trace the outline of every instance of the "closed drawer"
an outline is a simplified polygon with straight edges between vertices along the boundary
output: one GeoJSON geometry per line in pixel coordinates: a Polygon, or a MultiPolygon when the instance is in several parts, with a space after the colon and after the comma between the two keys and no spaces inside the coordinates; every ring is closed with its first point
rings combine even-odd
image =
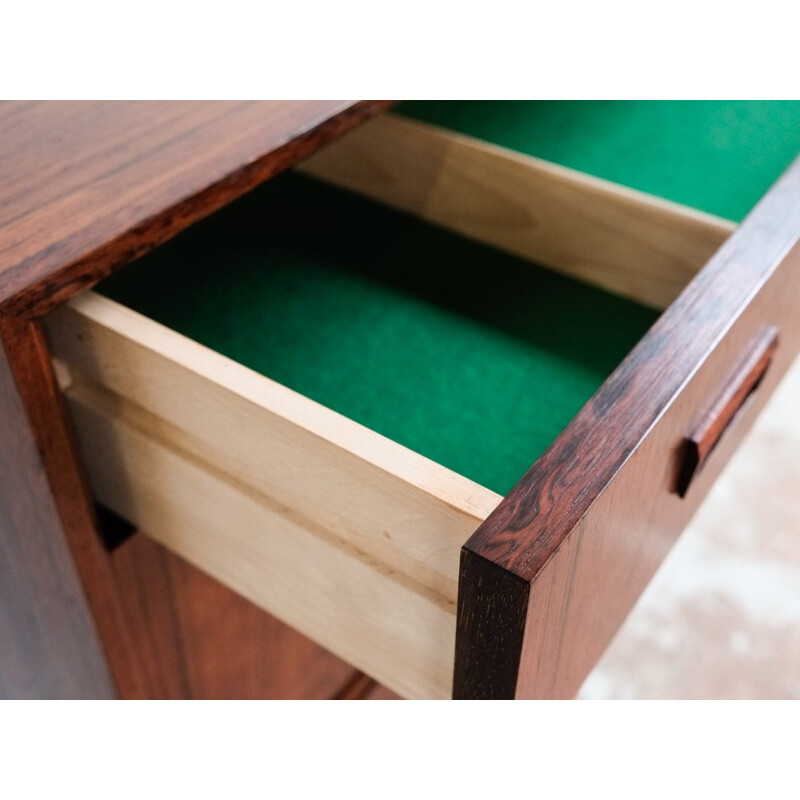
{"type": "Polygon", "coordinates": [[[734,234],[725,220],[425,124],[389,116],[372,121],[307,163],[305,175],[279,179],[173,241],[107,285],[50,315],[47,329],[96,497],[171,549],[405,697],[445,697],[456,696],[567,697],[577,689],[795,355],[800,337],[800,278],[794,249],[800,225],[797,175],[790,171],[734,234]],[[357,199],[318,181],[341,185],[371,199],[357,199]]]}

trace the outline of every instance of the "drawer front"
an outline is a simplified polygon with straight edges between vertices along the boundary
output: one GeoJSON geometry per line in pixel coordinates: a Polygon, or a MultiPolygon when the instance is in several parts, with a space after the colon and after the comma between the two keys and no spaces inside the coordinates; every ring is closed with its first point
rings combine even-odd
{"type": "Polygon", "coordinates": [[[455,690],[462,697],[568,697],[573,696],[743,437],[800,348],[800,165],[794,164],[551,447],[468,542],[462,555],[455,690]],[[688,440],[707,424],[710,415],[718,421],[713,448],[686,488],[680,485],[688,440]],[[768,368],[753,377],[759,361],[768,368]],[[778,344],[770,351],[775,330],[778,344]]]}

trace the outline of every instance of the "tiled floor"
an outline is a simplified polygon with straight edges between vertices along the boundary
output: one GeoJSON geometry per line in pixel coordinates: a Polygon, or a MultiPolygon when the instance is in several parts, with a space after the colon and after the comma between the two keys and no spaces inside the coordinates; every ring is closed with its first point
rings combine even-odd
{"type": "Polygon", "coordinates": [[[579,694],[584,698],[800,698],[800,364],[798,360],[662,567],[579,694]]]}

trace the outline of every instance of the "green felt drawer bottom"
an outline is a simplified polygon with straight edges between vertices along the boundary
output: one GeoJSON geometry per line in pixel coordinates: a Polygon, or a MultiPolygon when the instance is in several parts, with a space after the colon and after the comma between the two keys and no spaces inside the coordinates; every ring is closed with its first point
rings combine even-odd
{"type": "Polygon", "coordinates": [[[506,493],[583,405],[657,317],[657,312],[446,232],[298,175],[284,174],[100,284],[100,292],[337,411],[499,493],[506,493]]]}

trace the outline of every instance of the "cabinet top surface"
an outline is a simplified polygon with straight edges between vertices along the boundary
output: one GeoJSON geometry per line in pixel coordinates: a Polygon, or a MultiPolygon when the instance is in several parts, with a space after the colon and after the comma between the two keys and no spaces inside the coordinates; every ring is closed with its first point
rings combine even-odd
{"type": "Polygon", "coordinates": [[[383,103],[342,101],[142,101],[84,101],[78,102],[0,102],[0,312],[35,316],[48,311],[97,280],[304,157],[322,144],[381,108],[383,103]]]}

